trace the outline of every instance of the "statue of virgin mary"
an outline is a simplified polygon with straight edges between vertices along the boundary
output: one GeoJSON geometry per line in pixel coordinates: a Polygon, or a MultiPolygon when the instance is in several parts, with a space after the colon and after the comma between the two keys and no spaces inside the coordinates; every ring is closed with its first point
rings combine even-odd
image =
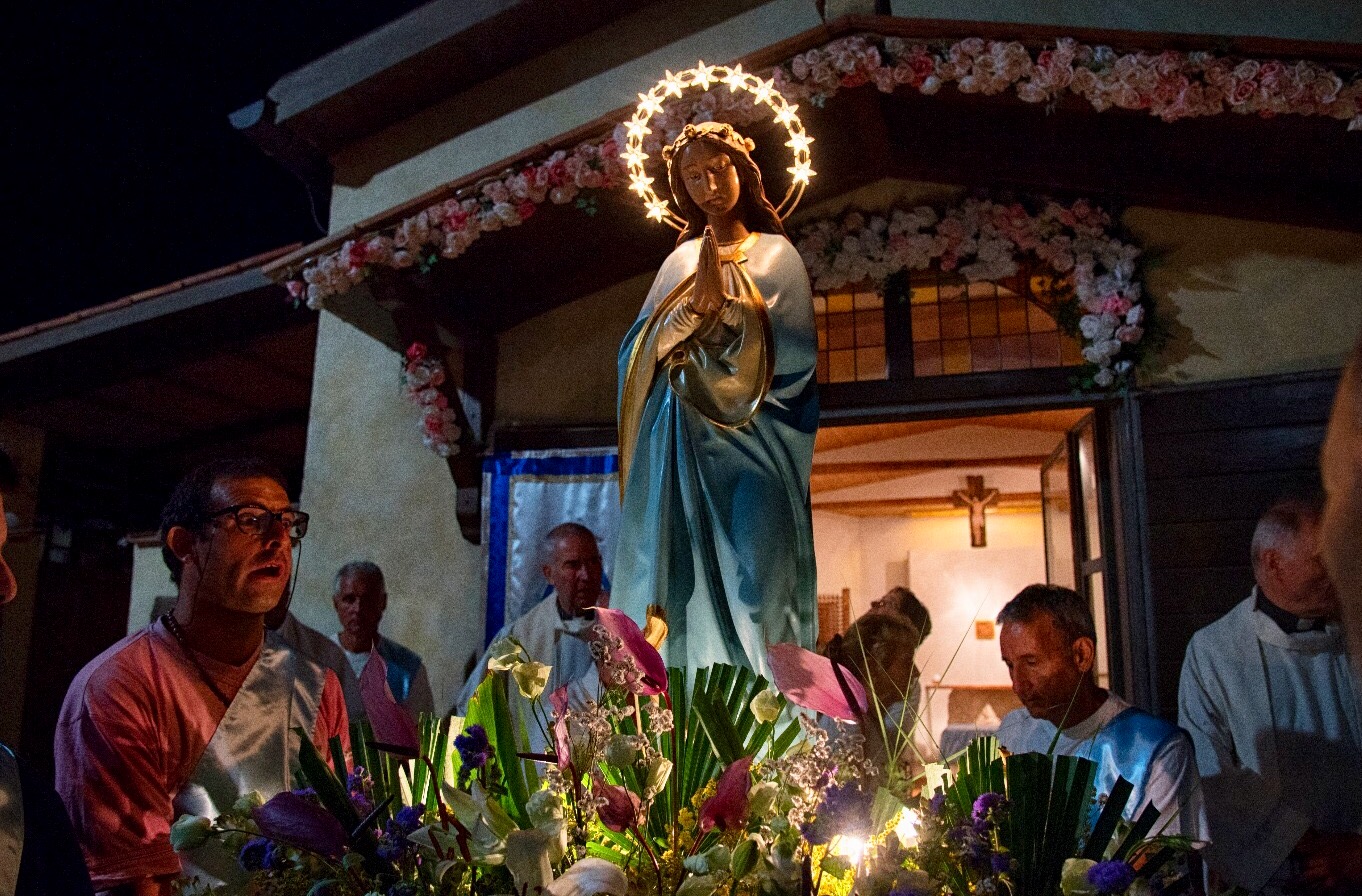
{"type": "Polygon", "coordinates": [[[695,670],[718,662],[744,666],[768,677],[766,646],[785,641],[813,649],[816,638],[816,580],[808,485],[818,416],[815,375],[816,341],[810,286],[805,268],[763,190],[760,171],[749,154],[754,145],[727,124],[690,124],[663,154],[668,163],[668,184],[687,225],[659,272],[619,355],[619,423],[622,511],[611,603],[642,624],[649,603],[664,607],[670,628],[664,651],[668,664],[695,670]]]}

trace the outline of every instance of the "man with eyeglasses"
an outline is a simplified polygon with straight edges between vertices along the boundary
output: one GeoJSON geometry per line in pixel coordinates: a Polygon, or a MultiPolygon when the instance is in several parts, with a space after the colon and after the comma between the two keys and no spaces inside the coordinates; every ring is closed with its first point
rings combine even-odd
{"type": "MultiPolygon", "coordinates": [[[[267,798],[293,786],[300,740],[294,729],[305,730],[324,756],[333,736],[348,750],[348,723],[341,686],[334,673],[291,649],[265,626],[267,616],[284,604],[293,568],[292,548],[307,531],[307,515],[292,508],[283,479],[266,463],[250,459],[212,462],[195,469],[175,489],[161,516],[163,555],[179,593],[174,610],[105,651],[79,673],[66,695],[56,734],[57,786],[71,816],[97,891],[120,894],[168,894],[182,870],[181,857],[170,847],[170,826],[182,813],[214,817],[252,790],[267,798]]],[[[209,882],[231,878],[235,862],[212,844],[184,857],[183,872],[209,882]]]]}

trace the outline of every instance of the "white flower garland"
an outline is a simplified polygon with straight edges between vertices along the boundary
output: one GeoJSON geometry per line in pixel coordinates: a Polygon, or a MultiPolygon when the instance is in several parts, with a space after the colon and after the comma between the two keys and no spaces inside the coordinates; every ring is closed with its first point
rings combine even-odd
{"type": "Polygon", "coordinates": [[[881,283],[895,272],[925,270],[932,266],[964,276],[968,281],[996,281],[1018,274],[1021,256],[1027,254],[1073,285],[1072,313],[1059,315],[1061,327],[1076,320],[1074,336],[1082,338],[1082,356],[1091,365],[1090,384],[1102,389],[1129,385],[1142,354],[1147,311],[1135,270],[1140,249],[1113,236],[1109,214],[1084,199],[1067,206],[1045,199],[1035,215],[1019,203],[1004,204],[970,198],[940,214],[930,207],[898,208],[885,215],[852,212],[802,225],[794,239],[816,289],[827,290],[865,281],[881,283]]]}

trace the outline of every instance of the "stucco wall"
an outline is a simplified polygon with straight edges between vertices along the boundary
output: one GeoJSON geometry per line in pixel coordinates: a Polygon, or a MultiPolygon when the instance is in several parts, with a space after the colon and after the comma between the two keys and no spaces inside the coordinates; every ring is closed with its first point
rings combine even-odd
{"type": "Polygon", "coordinates": [[[1151,370],[1150,382],[1157,384],[1214,380],[1341,367],[1362,324],[1362,235],[1144,208],[1131,208],[1122,219],[1146,253],[1145,286],[1170,330],[1170,339],[1151,370]]]}
{"type": "Polygon", "coordinates": [[[352,559],[371,559],[384,570],[390,601],[380,631],[421,654],[429,670],[437,711],[447,710],[455,698],[466,660],[480,647],[483,619],[482,550],[463,540],[455,514],[455,487],[444,460],[422,447],[415,409],[401,396],[398,355],[330,313],[321,312],[301,506],[313,516],[303,547],[293,607],[300,620],[330,635],[339,629],[331,602],[331,580],[338,567],[352,559]]]}
{"type": "Polygon", "coordinates": [[[177,595],[177,587],[171,582],[169,571],[164,562],[159,545],[138,545],[133,548],[133,568],[127,632],[131,633],[147,625],[150,619],[158,597],[177,595]]]}
{"type": "Polygon", "coordinates": [[[539,316],[500,335],[498,342],[497,399],[496,421],[501,425],[528,424],[613,424],[616,416],[617,354],[622,339],[634,321],[653,278],[645,274],[539,316]]]}
{"type": "Polygon", "coordinates": [[[664,70],[690,67],[699,59],[717,63],[735,59],[822,24],[813,0],[778,0],[760,5],[709,0],[690,0],[685,4],[661,4],[623,18],[607,28],[573,42],[545,57],[513,70],[347,148],[334,156],[335,178],[329,222],[333,233],[429,190],[496,163],[528,147],[551,140],[615,110],[637,102],[637,94],[654,84],[664,70]],[[576,67],[583,56],[599,59],[621,59],[621,64],[544,96],[541,84],[558,82],[561,70],[576,67]],[[472,127],[463,126],[468,110],[489,103],[499,106],[507,96],[525,97],[523,106],[494,120],[472,127]],[[694,22],[706,17],[719,23],[686,34],[694,22]],[[686,35],[659,47],[659,35],[682,33],[686,35]]]}

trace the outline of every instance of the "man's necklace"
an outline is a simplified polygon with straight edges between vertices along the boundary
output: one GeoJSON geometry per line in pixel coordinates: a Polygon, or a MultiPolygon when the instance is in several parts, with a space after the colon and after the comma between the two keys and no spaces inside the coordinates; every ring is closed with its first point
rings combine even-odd
{"type": "Polygon", "coordinates": [[[225,708],[230,706],[231,701],[218,686],[197,658],[189,646],[184,632],[171,613],[164,613],[159,618],[162,623],[182,649],[188,659],[199,674],[204,683],[225,708]]]}

